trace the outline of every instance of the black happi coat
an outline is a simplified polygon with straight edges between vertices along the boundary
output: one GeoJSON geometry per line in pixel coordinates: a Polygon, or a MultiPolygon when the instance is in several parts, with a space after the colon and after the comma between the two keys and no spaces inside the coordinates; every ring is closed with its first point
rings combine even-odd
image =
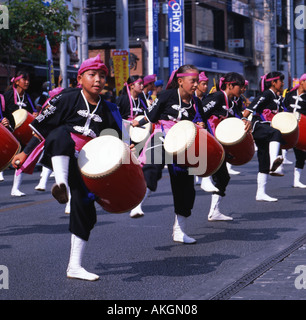
{"type": "Polygon", "coordinates": [[[15,90],[11,89],[4,93],[5,103],[5,110],[3,114],[3,116],[7,118],[9,121],[12,128],[16,127],[15,126],[15,122],[14,119],[12,115],[13,112],[21,108],[26,110],[30,113],[37,112],[31,100],[30,96],[26,93],[24,93],[24,98],[23,102],[20,106],[17,104],[15,104],[14,97],[14,91],[15,90]]]}
{"type": "MultiPolygon", "coordinates": [[[[131,109],[130,102],[128,94],[122,94],[122,95],[118,97],[116,103],[119,109],[121,115],[123,119],[127,119],[129,118],[131,113],[131,109]]],[[[135,102],[136,105],[133,105],[133,116],[144,115],[146,110],[147,110],[147,106],[144,101],[140,99],[140,97],[135,102]]]]}
{"type": "Polygon", "coordinates": [[[253,113],[252,122],[254,123],[258,121],[261,122],[265,122],[269,120],[263,114],[264,110],[270,110],[274,113],[279,113],[277,112],[283,111],[282,102],[282,97],[277,95],[270,89],[264,91],[261,95],[257,96],[249,106],[247,109],[248,110],[253,113]]]}
{"type": "Polygon", "coordinates": [[[91,114],[88,118],[88,112],[85,100],[80,89],[69,89],[61,91],[61,93],[50,100],[48,104],[31,124],[32,129],[45,139],[52,130],[62,125],[66,126],[70,132],[93,137],[99,136],[101,131],[108,128],[115,129],[120,135],[121,129],[113,115],[115,114],[121,118],[116,105],[112,103],[104,101],[102,97],[97,109],[93,114],[93,110],[97,107],[89,104],[90,114],[91,114]],[[89,117],[91,118],[89,122],[89,117]]]}
{"type": "Polygon", "coordinates": [[[196,97],[192,97],[191,104],[187,104],[181,101],[178,93],[178,89],[169,89],[161,92],[159,96],[154,100],[153,105],[149,107],[149,111],[147,114],[148,119],[153,123],[159,120],[171,120],[176,122],[182,120],[188,120],[193,121],[196,114],[196,110],[197,106],[200,106],[200,100],[196,97]]]}
{"type": "Polygon", "coordinates": [[[306,115],[306,93],[300,94],[302,95],[298,95],[297,89],[287,93],[285,97],[284,104],[287,109],[289,112],[293,112],[295,110],[300,113],[304,115],[306,115]]]}

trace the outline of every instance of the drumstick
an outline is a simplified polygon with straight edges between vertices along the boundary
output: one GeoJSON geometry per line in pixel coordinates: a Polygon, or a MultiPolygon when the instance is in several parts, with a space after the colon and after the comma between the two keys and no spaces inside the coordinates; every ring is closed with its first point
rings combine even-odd
{"type": "MultiPolygon", "coordinates": [[[[123,122],[129,125],[132,125],[132,122],[127,120],[123,119],[123,122]]],[[[144,126],[137,126],[137,128],[147,129],[144,127],[144,126]]]]}
{"type": "Polygon", "coordinates": [[[15,165],[19,166],[20,164],[20,160],[17,159],[15,162],[15,165]]]}

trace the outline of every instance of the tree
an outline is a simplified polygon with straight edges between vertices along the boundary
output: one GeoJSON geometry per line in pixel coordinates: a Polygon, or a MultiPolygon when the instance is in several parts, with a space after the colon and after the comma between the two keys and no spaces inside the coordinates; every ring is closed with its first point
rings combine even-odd
{"type": "Polygon", "coordinates": [[[29,61],[38,63],[42,63],[46,61],[46,52],[45,35],[47,35],[54,54],[58,50],[60,42],[66,39],[62,35],[62,31],[72,31],[75,20],[74,14],[67,8],[64,0],[53,0],[49,6],[44,6],[41,0],[28,0],[24,1],[16,0],[11,0],[8,5],[9,17],[9,29],[0,29],[0,59],[9,64],[14,62],[29,61]]]}

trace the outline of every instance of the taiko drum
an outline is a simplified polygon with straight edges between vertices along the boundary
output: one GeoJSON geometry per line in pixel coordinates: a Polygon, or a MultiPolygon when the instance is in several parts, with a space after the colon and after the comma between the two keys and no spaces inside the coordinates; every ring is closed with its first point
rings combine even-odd
{"type": "Polygon", "coordinates": [[[226,161],[234,165],[242,165],[247,163],[253,158],[255,151],[254,141],[253,137],[251,133],[245,131],[245,124],[242,120],[238,118],[233,117],[231,118],[227,118],[221,121],[216,128],[215,132],[215,136],[217,140],[221,143],[224,148],[226,155],[226,161]]]}
{"type": "Polygon", "coordinates": [[[16,154],[20,152],[21,147],[20,144],[10,131],[7,129],[1,124],[0,125],[0,154],[1,152],[0,159],[0,171],[2,171],[6,169],[10,164],[13,158],[16,154]]]}
{"type": "Polygon", "coordinates": [[[180,165],[197,169],[192,171],[192,174],[202,177],[210,176],[218,170],[222,164],[225,155],[223,147],[220,144],[207,130],[201,128],[192,122],[187,120],[182,120],[172,126],[166,135],[164,142],[164,147],[167,155],[170,155],[175,162],[180,165]]]}
{"type": "Polygon", "coordinates": [[[81,150],[78,157],[78,163],[82,176],[84,182],[89,191],[96,195],[98,198],[97,202],[107,211],[111,213],[121,213],[129,211],[138,205],[142,200],[146,192],[146,184],[142,169],[135,156],[131,151],[129,147],[118,138],[110,135],[105,135],[93,139],[85,144],[81,150]]]}

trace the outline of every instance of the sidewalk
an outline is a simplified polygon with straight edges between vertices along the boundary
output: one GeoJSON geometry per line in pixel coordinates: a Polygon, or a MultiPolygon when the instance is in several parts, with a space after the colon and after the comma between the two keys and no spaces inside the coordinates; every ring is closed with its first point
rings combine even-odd
{"type": "Polygon", "coordinates": [[[275,265],[269,270],[259,277],[252,283],[231,297],[230,300],[306,300],[306,244],[305,244],[293,252],[284,259],[275,265]]]}

